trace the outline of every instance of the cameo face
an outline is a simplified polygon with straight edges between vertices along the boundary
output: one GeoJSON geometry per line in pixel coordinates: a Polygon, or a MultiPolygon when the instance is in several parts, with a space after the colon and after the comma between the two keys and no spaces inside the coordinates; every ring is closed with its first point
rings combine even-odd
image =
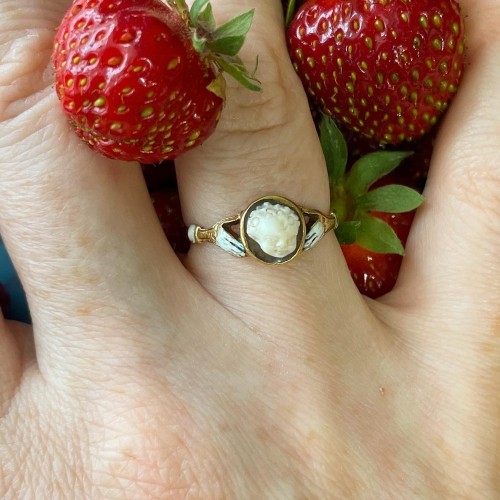
{"type": "Polygon", "coordinates": [[[243,214],[241,221],[241,233],[242,241],[248,253],[262,262],[270,264],[278,264],[290,261],[302,250],[305,238],[305,223],[303,214],[299,207],[289,200],[276,196],[268,196],[255,201],[243,214]]]}

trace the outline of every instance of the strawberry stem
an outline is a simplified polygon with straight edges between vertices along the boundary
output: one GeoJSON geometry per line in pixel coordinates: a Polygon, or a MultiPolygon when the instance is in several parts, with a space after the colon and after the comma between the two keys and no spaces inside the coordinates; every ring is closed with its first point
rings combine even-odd
{"type": "Polygon", "coordinates": [[[218,57],[214,57],[214,61],[217,66],[223,71],[227,73],[244,86],[250,90],[255,91],[261,91],[260,85],[258,85],[259,81],[255,78],[253,74],[248,73],[246,69],[241,65],[237,64],[232,58],[226,58],[223,56],[218,57]]]}
{"type": "Polygon", "coordinates": [[[295,0],[289,0],[288,2],[286,11],[285,16],[285,25],[288,26],[288,24],[292,21],[295,11],[295,0]]]}
{"type": "MultiPolygon", "coordinates": [[[[249,71],[237,55],[244,43],[247,34],[252,24],[254,15],[254,9],[240,15],[217,27],[211,5],[209,0],[195,0],[189,12],[189,22],[193,35],[193,47],[200,55],[210,61],[222,72],[226,72],[244,86],[253,91],[260,91],[260,82],[255,78],[254,73],[249,71]]],[[[185,0],[173,0],[179,5],[185,4],[185,0]]]]}

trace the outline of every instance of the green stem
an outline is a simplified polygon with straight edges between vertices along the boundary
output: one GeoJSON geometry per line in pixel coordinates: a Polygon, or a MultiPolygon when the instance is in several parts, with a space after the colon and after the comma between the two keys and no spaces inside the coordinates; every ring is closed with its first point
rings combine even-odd
{"type": "Polygon", "coordinates": [[[287,25],[292,21],[295,11],[295,0],[289,0],[287,7],[285,18],[285,26],[289,26],[287,25]]]}

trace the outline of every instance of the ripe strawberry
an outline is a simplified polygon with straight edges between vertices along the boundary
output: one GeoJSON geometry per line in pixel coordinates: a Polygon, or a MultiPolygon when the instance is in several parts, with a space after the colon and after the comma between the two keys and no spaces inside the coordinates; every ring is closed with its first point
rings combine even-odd
{"type": "Polygon", "coordinates": [[[297,12],[287,31],[289,51],[293,64],[306,90],[326,113],[332,115],[343,125],[381,142],[396,143],[422,136],[434,125],[456,91],[461,77],[464,53],[464,28],[457,0],[369,0],[308,0],[297,12]]]}
{"type": "Polygon", "coordinates": [[[187,228],[183,221],[180,202],[178,192],[175,187],[168,187],[161,190],[150,193],[151,200],[165,234],[174,251],[179,255],[186,254],[189,249],[190,245],[187,235],[187,228]]]}
{"type": "Polygon", "coordinates": [[[76,0],[64,16],[55,38],[53,61],[55,69],[56,90],[62,106],[77,134],[92,147],[108,157],[145,163],[152,163],[174,158],[185,151],[202,143],[215,129],[224,101],[224,80],[221,71],[226,71],[250,89],[258,90],[254,77],[248,73],[237,56],[253,18],[253,11],[247,12],[216,29],[211,7],[207,0],[196,0],[189,12],[184,0],[76,0]]]}
{"type": "MultiPolygon", "coordinates": [[[[358,235],[357,242],[349,244],[341,244],[341,248],[354,282],[362,294],[372,298],[377,298],[391,291],[397,280],[404,255],[404,251],[397,253],[382,253],[369,250],[358,241],[364,242],[358,235]]],[[[410,187],[420,192],[423,188],[432,150],[430,143],[428,139],[420,144],[415,153],[403,159],[396,169],[381,178],[370,187],[369,192],[384,186],[402,185],[410,187]]],[[[394,232],[401,244],[401,250],[405,247],[416,211],[416,210],[397,213],[371,211],[370,215],[385,222],[394,232]]]]}
{"type": "MultiPolygon", "coordinates": [[[[377,298],[391,291],[397,280],[404,255],[397,253],[379,253],[368,250],[358,243],[340,245],[354,282],[362,294],[372,298],[377,298]]],[[[411,156],[404,158],[396,169],[373,184],[369,190],[388,185],[403,185],[412,188],[421,193],[424,189],[433,149],[436,127],[431,132],[423,137],[412,142],[415,151],[411,156]]],[[[405,248],[408,237],[415,214],[415,210],[401,213],[388,213],[372,211],[371,215],[380,219],[389,225],[405,248]]],[[[377,150],[376,144],[365,137],[352,131],[346,134],[349,156],[347,164],[347,170],[358,160],[364,156],[377,150]]]]}
{"type": "Polygon", "coordinates": [[[407,163],[406,168],[402,169],[403,163],[412,161],[412,153],[407,151],[373,150],[373,143],[351,136],[351,145],[357,146],[354,154],[349,156],[348,146],[340,130],[329,116],[323,116],[320,126],[320,137],[329,173],[331,192],[331,206],[336,212],[339,223],[336,234],[352,276],[361,293],[374,298],[386,293],[394,286],[400,267],[405,245],[416,208],[423,202],[423,196],[415,189],[417,185],[414,173],[416,164],[420,169],[421,161],[414,164],[407,163]]]}
{"type": "MultiPolygon", "coordinates": [[[[391,291],[397,280],[404,255],[393,253],[379,253],[369,250],[357,243],[351,244],[342,244],[341,249],[345,258],[353,280],[359,290],[362,294],[372,298],[377,298],[391,291]]],[[[396,214],[377,212],[372,212],[372,215],[386,222],[394,231],[404,247],[408,236],[415,213],[415,211],[396,214]]]]}

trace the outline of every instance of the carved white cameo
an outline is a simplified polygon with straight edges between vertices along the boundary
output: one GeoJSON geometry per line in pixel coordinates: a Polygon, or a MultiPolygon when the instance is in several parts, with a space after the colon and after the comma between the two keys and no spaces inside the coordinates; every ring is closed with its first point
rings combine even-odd
{"type": "Polygon", "coordinates": [[[273,257],[282,258],[297,250],[298,241],[297,243],[300,227],[300,220],[296,212],[287,206],[279,204],[273,204],[267,201],[258,206],[249,214],[246,231],[248,236],[259,244],[263,252],[273,257]]]}

